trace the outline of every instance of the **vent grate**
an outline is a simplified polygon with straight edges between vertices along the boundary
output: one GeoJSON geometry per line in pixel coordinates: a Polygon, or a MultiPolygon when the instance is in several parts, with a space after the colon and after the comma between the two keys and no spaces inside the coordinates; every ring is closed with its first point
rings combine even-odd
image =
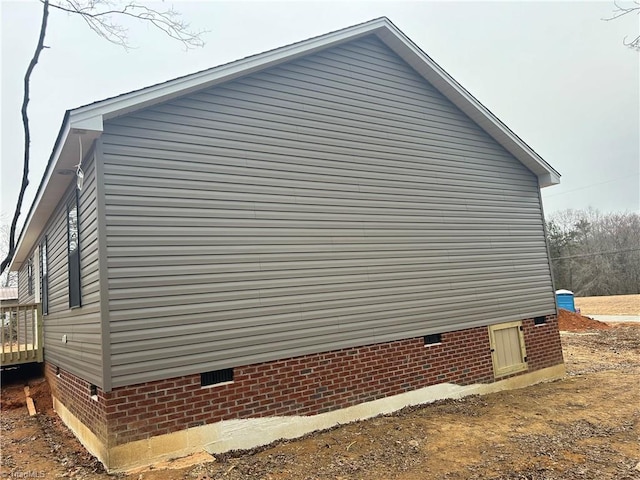
{"type": "Polygon", "coordinates": [[[432,334],[426,335],[422,338],[424,338],[424,344],[426,345],[430,345],[442,343],[442,334],[438,333],[436,334],[432,334]]]}
{"type": "Polygon", "coordinates": [[[547,323],[547,321],[546,316],[539,316],[534,318],[534,325],[542,325],[547,323]]]}
{"type": "Polygon", "coordinates": [[[233,381],[233,369],[231,368],[225,369],[212,371],[201,373],[201,386],[207,386],[227,382],[233,381]]]}

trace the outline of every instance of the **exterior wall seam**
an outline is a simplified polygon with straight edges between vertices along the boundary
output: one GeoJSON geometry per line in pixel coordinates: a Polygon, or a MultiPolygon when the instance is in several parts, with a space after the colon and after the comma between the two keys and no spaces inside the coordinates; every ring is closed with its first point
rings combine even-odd
{"type": "Polygon", "coordinates": [[[106,210],[104,186],[102,136],[96,140],[95,147],[95,155],[94,166],[96,173],[96,196],[98,247],[98,258],[100,301],[100,315],[101,331],[103,384],[102,387],[105,392],[110,392],[112,387],[111,366],[111,341],[109,301],[108,268],[107,236],[106,231],[106,210]]]}

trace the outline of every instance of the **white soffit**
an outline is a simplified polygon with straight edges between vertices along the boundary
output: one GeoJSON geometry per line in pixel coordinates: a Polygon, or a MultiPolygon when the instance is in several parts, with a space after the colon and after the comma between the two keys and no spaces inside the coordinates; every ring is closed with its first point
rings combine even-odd
{"type": "Polygon", "coordinates": [[[70,185],[76,181],[75,174],[59,173],[68,170],[75,171],[75,166],[80,162],[80,146],[79,137],[82,138],[82,153],[86,155],[100,132],[92,131],[77,131],[70,128],[66,115],[57,142],[30,210],[16,246],[16,251],[9,267],[11,271],[19,270],[35,244],[40,238],[41,234],[70,185]]]}

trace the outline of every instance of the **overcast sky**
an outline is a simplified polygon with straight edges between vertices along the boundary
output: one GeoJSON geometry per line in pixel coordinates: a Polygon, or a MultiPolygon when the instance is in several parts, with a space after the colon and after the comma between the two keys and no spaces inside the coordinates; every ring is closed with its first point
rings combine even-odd
{"type": "MultiPolygon", "coordinates": [[[[31,181],[23,209],[23,220],[31,204],[53,146],[65,110],[385,15],[421,48],[563,175],[561,185],[542,189],[546,215],[562,209],[594,207],[603,211],[640,211],[640,55],[623,46],[623,38],[638,35],[638,15],[632,15],[609,23],[601,20],[611,15],[614,3],[504,2],[359,2],[225,2],[209,1],[205,2],[175,2],[175,6],[194,29],[207,30],[205,48],[185,52],[179,44],[142,24],[129,24],[131,41],[137,48],[128,52],[97,37],[80,18],[51,10],[45,49],[33,75],[30,109],[32,132],[31,181]]],[[[36,43],[42,6],[38,1],[0,1],[1,59],[0,218],[7,223],[15,207],[22,168],[23,137],[20,116],[23,76],[36,43]]],[[[160,9],[171,3],[155,4],[160,9]]]]}

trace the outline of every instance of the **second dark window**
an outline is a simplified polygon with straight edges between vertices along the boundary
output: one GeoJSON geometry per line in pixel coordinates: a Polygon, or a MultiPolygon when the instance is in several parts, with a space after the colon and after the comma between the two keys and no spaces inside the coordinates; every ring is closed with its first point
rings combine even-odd
{"type": "Polygon", "coordinates": [[[78,207],[78,196],[76,191],[74,196],[67,209],[67,223],[68,245],[68,276],[69,298],[69,308],[81,306],[80,262],[79,216],[78,207]]]}

